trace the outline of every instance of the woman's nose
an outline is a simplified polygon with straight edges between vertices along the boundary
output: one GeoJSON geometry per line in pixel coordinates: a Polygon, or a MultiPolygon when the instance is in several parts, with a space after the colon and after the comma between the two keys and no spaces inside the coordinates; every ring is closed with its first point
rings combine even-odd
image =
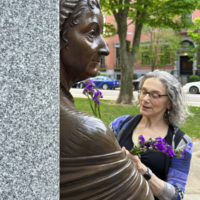
{"type": "Polygon", "coordinates": [[[150,100],[150,94],[148,92],[143,98],[143,100],[148,101],[150,100]]]}
{"type": "Polygon", "coordinates": [[[106,44],[103,38],[102,37],[101,35],[100,47],[98,51],[99,54],[103,56],[108,56],[110,52],[107,45],[106,44]]]}

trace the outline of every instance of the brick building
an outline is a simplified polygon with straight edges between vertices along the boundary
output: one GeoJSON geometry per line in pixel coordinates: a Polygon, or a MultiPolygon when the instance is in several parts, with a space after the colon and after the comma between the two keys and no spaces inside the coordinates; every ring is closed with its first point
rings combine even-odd
{"type": "MultiPolygon", "coordinates": [[[[188,45],[187,44],[191,45],[195,45],[195,44],[187,34],[187,30],[182,30],[180,34],[182,38],[180,42],[182,43],[182,48],[180,52],[181,52],[178,56],[178,60],[174,61],[176,62],[167,64],[164,68],[165,70],[175,75],[181,79],[185,79],[186,82],[188,76],[197,73],[197,66],[200,61],[198,59],[193,62],[189,61],[188,53],[188,49],[183,47],[188,45]]],[[[105,39],[106,42],[110,51],[110,55],[102,59],[100,71],[105,73],[106,75],[119,80],[120,78],[120,70],[119,61],[120,57],[119,50],[120,44],[119,40],[118,35],[116,35],[105,39]]],[[[142,66],[141,60],[137,60],[133,73],[137,75],[137,77],[139,77],[144,74],[150,71],[151,71],[151,67],[147,65],[146,66],[142,66]]],[[[127,33],[127,40],[131,42],[132,43],[133,36],[134,32],[134,25],[130,25],[128,28],[127,33]]],[[[194,21],[196,17],[200,17],[200,10],[195,10],[193,14],[190,16],[192,21],[194,21]]],[[[105,16],[105,21],[108,23],[112,23],[112,25],[114,20],[114,16],[105,16]]],[[[145,41],[145,42],[149,42],[146,34],[142,34],[141,37],[141,43],[145,41]]]]}

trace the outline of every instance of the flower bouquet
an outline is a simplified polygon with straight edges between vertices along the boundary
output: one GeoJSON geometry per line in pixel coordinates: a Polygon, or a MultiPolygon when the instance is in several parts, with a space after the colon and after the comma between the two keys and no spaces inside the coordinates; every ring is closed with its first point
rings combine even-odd
{"type": "Polygon", "coordinates": [[[101,119],[100,106],[100,100],[98,99],[103,98],[103,96],[101,92],[102,91],[97,90],[94,83],[91,79],[86,79],[84,83],[86,86],[83,91],[83,94],[87,96],[89,101],[90,106],[94,115],[99,118],[101,119]]]}
{"type": "MultiPolygon", "coordinates": [[[[141,135],[138,137],[139,141],[138,145],[133,147],[130,151],[131,154],[133,155],[137,155],[141,153],[148,152],[161,152],[165,153],[170,157],[176,156],[178,158],[184,158],[185,150],[186,152],[186,147],[181,147],[174,150],[172,149],[170,145],[167,144],[166,140],[161,138],[162,137],[152,138],[148,139],[150,140],[145,141],[144,137],[141,135]]],[[[188,145],[187,148],[190,148],[188,145]]]]}

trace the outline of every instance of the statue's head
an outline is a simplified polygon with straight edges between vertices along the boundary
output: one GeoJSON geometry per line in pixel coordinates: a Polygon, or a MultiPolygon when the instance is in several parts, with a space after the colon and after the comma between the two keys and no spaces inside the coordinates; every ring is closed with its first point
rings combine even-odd
{"type": "Polygon", "coordinates": [[[101,11],[99,0],[60,0],[60,60],[61,64],[66,70],[69,75],[78,81],[83,80],[89,77],[93,77],[97,75],[98,71],[98,67],[100,63],[101,57],[103,55],[108,55],[109,51],[106,44],[102,37],[103,27],[103,17],[101,11]]]}

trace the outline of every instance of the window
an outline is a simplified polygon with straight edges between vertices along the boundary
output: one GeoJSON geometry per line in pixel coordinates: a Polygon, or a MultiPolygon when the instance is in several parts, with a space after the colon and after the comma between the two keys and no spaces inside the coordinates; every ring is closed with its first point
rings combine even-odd
{"type": "Polygon", "coordinates": [[[140,45],[140,46],[145,47],[146,46],[150,46],[151,42],[149,41],[143,41],[145,42],[141,42],[140,45]]]}
{"type": "Polygon", "coordinates": [[[144,53],[142,53],[142,63],[141,63],[143,66],[148,65],[150,65],[150,59],[148,55],[144,53]]]}
{"type": "Polygon", "coordinates": [[[105,68],[105,56],[101,56],[101,63],[100,68],[105,68]]]}
{"type": "Polygon", "coordinates": [[[183,41],[181,44],[183,49],[187,49],[191,47],[194,47],[193,43],[187,40],[183,41]]]}

